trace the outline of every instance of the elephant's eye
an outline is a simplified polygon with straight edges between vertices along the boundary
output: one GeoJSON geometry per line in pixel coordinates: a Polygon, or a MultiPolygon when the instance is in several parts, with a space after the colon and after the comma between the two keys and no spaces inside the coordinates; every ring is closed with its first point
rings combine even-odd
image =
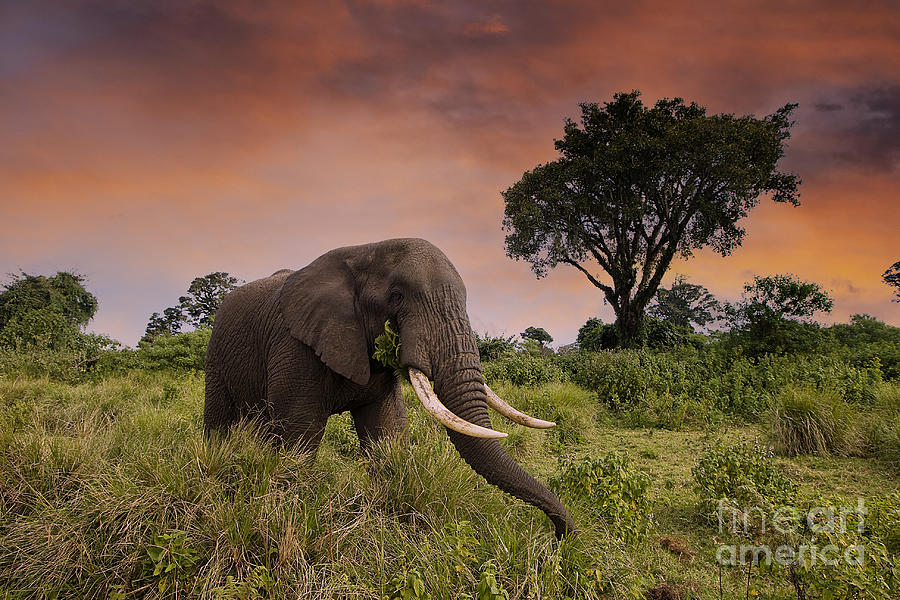
{"type": "Polygon", "coordinates": [[[395,304],[399,303],[402,299],[402,294],[398,291],[393,291],[389,297],[389,301],[391,304],[395,304]]]}

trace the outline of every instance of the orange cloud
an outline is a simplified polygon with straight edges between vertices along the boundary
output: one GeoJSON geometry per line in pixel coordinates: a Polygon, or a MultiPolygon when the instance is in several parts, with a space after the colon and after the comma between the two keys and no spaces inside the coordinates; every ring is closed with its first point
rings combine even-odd
{"type": "Polygon", "coordinates": [[[509,29],[501,21],[501,16],[497,13],[488,18],[480,21],[467,23],[464,28],[463,32],[467,35],[475,35],[484,34],[495,35],[508,33],[509,29]]]}

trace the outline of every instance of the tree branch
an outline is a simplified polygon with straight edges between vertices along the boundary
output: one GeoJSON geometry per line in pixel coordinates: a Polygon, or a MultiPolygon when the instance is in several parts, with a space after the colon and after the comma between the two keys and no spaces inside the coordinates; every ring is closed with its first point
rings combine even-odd
{"type": "Polygon", "coordinates": [[[598,280],[588,271],[575,260],[567,258],[563,258],[559,261],[572,265],[584,274],[594,286],[600,289],[608,296],[614,296],[614,290],[610,287],[602,283],[598,280]]]}

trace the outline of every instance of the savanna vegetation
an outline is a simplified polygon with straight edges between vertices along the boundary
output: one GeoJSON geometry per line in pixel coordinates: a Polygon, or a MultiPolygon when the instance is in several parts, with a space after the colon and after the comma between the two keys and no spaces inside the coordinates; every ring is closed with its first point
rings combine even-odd
{"type": "MultiPolygon", "coordinates": [[[[332,418],[315,459],[266,443],[249,422],[222,439],[203,438],[203,356],[218,302],[239,281],[224,272],[196,278],[176,304],[150,316],[145,336],[134,349],[84,330],[98,305],[79,274],[15,275],[0,294],[0,598],[366,598],[377,599],[758,598],[897,598],[900,594],[900,330],[866,314],[825,328],[814,320],[834,305],[823,287],[786,274],[756,276],[734,303],[719,302],[705,287],[677,276],[669,288],[660,283],[674,256],[707,246],[725,255],[744,238],[740,221],[764,194],[796,205],[798,178],[775,169],[791,125],[791,104],[762,119],[714,114],[676,99],[645,108],[636,93],[617,95],[611,104],[583,104],[581,125],[567,121],[558,161],[537,167],[505,192],[508,253],[531,262],[538,276],[561,263],[579,268],[602,291],[618,316],[613,324],[592,317],[580,329],[576,343],[553,350],[551,334],[535,324],[517,336],[476,335],[485,378],[510,405],[558,425],[544,432],[494,421],[509,436],[501,442],[517,461],[561,496],[580,531],[557,542],[543,512],[504,495],[473,473],[407,387],[408,437],[377,445],[364,456],[348,415],[332,418]],[[583,265],[593,259],[610,277],[610,286],[583,265]]],[[[389,334],[375,348],[379,361],[398,356],[389,334]]],[[[900,282],[896,263],[882,275],[890,287],[900,282]]]]}
{"type": "MultiPolygon", "coordinates": [[[[50,310],[58,319],[33,318],[28,337],[15,335],[24,320],[6,317],[0,363],[0,588],[4,597],[211,598],[347,597],[360,598],[745,598],[891,598],[900,588],[900,329],[860,314],[847,323],[824,327],[777,309],[781,290],[822,301],[821,290],[786,276],[752,281],[742,302],[730,309],[731,327],[712,335],[693,332],[690,307],[648,317],[643,349],[615,349],[615,327],[592,318],[582,329],[581,345],[606,338],[612,349],[578,347],[556,353],[544,345],[546,330],[532,326],[523,338],[478,335],[486,379],[509,403],[559,425],[545,433],[494,420],[509,436],[504,443],[517,460],[556,490],[573,514],[580,534],[556,543],[542,513],[486,485],[459,457],[408,389],[409,439],[381,445],[362,457],[349,417],[333,418],[315,460],[268,446],[247,423],[224,441],[210,442],[201,436],[202,360],[209,329],[158,335],[132,350],[81,332],[93,304],[82,294],[59,294],[87,307],[81,314],[59,306],[50,310]],[[723,548],[828,545],[841,549],[864,547],[865,563],[749,562],[721,554],[723,548]],[[863,527],[815,533],[804,519],[813,507],[856,507],[860,497],[867,508],[863,527]],[[781,532],[761,521],[789,508],[792,526],[781,532]]],[[[6,289],[34,279],[36,291],[53,283],[20,275],[6,289]]],[[[659,296],[671,302],[672,289],[659,296]]]]}

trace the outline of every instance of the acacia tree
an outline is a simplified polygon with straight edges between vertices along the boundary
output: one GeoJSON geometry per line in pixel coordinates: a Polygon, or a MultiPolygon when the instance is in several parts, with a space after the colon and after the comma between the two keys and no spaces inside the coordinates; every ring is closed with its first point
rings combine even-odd
{"type": "Polygon", "coordinates": [[[533,340],[543,347],[545,343],[551,343],[553,340],[552,336],[543,328],[530,326],[519,335],[524,339],[528,339],[533,340]]]}
{"type": "Polygon", "coordinates": [[[895,297],[894,302],[900,302],[900,261],[897,261],[883,273],[883,281],[888,285],[894,288],[895,297]]]}
{"type": "Polygon", "coordinates": [[[688,258],[694,250],[708,247],[725,256],[741,244],[746,230],[739,223],[766,193],[775,201],[799,205],[798,177],[776,170],[793,122],[789,118],[796,104],[788,104],[765,118],[727,114],[707,115],[704,107],[678,99],[661,99],[652,107],[643,106],[638,91],[616,94],[610,103],[581,103],[581,124],[566,119],[563,138],[554,142],[560,158],[530,170],[502,194],[505,201],[504,231],[507,256],[528,261],[538,278],[562,262],[580,270],[613,307],[623,346],[640,345],[644,311],[676,253],[688,258]],[[583,263],[594,260],[612,280],[606,283],[583,263]]]}

